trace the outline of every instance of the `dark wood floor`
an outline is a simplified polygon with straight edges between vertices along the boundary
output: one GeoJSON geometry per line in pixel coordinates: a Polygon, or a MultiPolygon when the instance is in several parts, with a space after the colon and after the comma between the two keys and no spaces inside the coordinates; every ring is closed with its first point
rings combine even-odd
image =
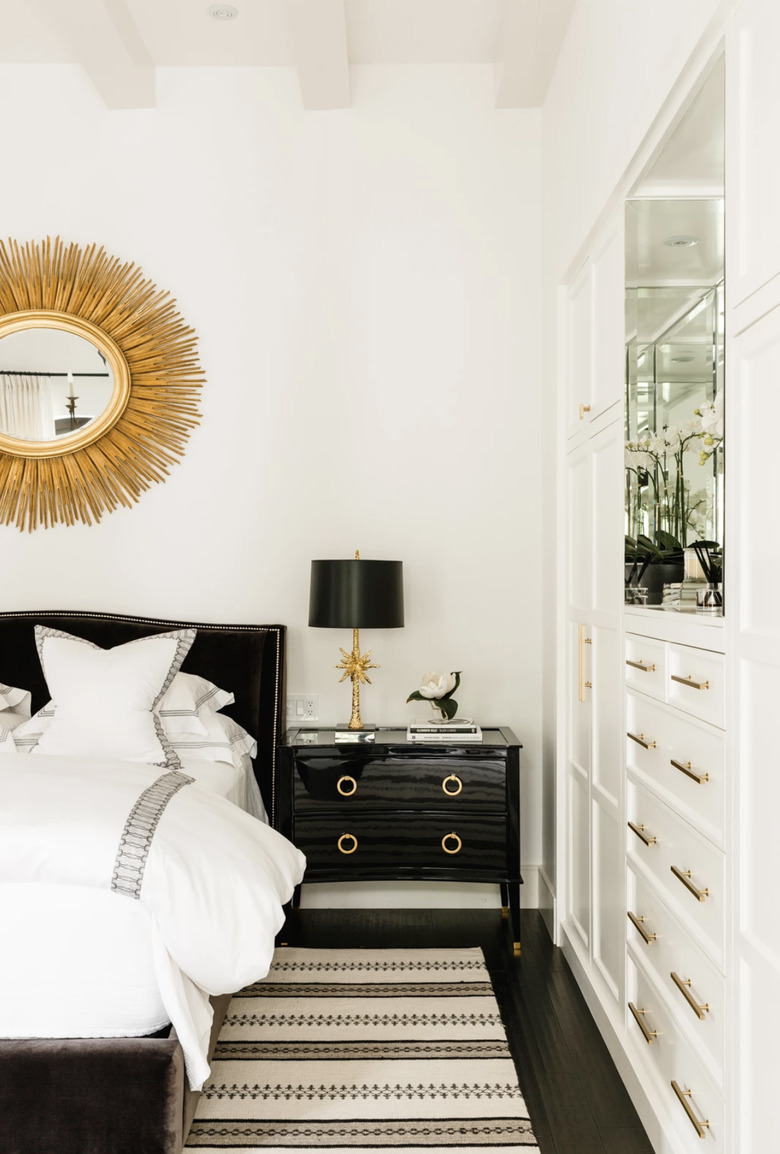
{"type": "Polygon", "coordinates": [[[652,1148],[560,950],[553,947],[538,911],[523,911],[521,959],[514,959],[508,952],[499,910],[300,910],[291,913],[280,939],[293,946],[350,948],[415,947],[419,948],[480,946],[484,950],[541,1154],[653,1154],[652,1148]]]}

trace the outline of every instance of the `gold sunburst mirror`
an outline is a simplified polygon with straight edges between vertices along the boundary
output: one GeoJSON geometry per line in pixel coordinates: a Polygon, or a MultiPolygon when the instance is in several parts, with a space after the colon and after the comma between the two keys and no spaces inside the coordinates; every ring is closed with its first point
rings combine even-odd
{"type": "Polygon", "coordinates": [[[0,523],[14,524],[21,530],[82,521],[91,524],[120,505],[129,506],[154,482],[161,482],[183,452],[190,432],[200,419],[196,400],[204,380],[198,363],[196,334],[183,321],[171,296],[144,278],[141,270],[93,245],[86,248],[49,238],[42,242],[0,242],[0,523]]]}

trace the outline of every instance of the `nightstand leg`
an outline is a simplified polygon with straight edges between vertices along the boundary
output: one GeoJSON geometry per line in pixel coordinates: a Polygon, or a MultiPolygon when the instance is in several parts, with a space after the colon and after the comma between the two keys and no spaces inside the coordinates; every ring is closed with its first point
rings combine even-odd
{"type": "Polygon", "coordinates": [[[519,958],[521,954],[520,927],[520,886],[516,883],[508,883],[509,914],[509,924],[508,928],[511,942],[513,956],[519,958]]]}

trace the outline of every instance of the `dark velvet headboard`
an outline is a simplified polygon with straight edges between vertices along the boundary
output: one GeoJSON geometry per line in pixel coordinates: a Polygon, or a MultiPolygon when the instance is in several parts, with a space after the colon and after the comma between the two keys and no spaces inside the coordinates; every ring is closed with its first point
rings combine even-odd
{"type": "Polygon", "coordinates": [[[0,613],[0,681],[31,691],[33,712],[45,704],[49,697],[35,644],[34,625],[40,623],[84,638],[104,648],[110,648],[138,637],[185,627],[193,627],[198,631],[195,640],[182,666],[183,670],[202,675],[235,695],[235,703],[222,711],[237,720],[258,742],[255,772],[271,821],[276,821],[275,774],[277,744],[285,729],[285,627],[278,625],[228,625],[162,620],[113,614],[69,611],[0,613]]]}

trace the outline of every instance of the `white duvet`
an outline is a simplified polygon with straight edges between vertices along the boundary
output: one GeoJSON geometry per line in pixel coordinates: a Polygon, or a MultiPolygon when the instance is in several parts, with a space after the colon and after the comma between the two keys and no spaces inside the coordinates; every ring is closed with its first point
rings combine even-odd
{"type": "MultiPolygon", "coordinates": [[[[30,1036],[22,1010],[36,991],[13,987],[24,980],[24,955],[29,945],[41,947],[48,927],[41,925],[41,913],[60,898],[64,919],[83,917],[92,910],[106,932],[114,915],[126,924],[130,902],[140,930],[151,938],[151,961],[139,962],[139,984],[153,978],[142,969],[151,966],[164,1010],[181,1040],[190,1086],[200,1088],[208,1072],[207,1049],[212,1017],[208,995],[233,992],[265,976],[271,963],[275,936],[284,921],[283,909],[303,875],[305,858],[284,836],[195,781],[179,782],[164,803],[156,801],[144,845],[130,839],[119,852],[130,814],[142,794],[167,774],[161,767],[132,762],[8,754],[0,758],[0,916],[6,929],[14,928],[0,954],[0,1037],[30,1036]],[[117,881],[129,872],[135,880],[138,898],[116,891],[117,881]]],[[[52,984],[58,985],[57,936],[49,937],[52,984]]]]}

